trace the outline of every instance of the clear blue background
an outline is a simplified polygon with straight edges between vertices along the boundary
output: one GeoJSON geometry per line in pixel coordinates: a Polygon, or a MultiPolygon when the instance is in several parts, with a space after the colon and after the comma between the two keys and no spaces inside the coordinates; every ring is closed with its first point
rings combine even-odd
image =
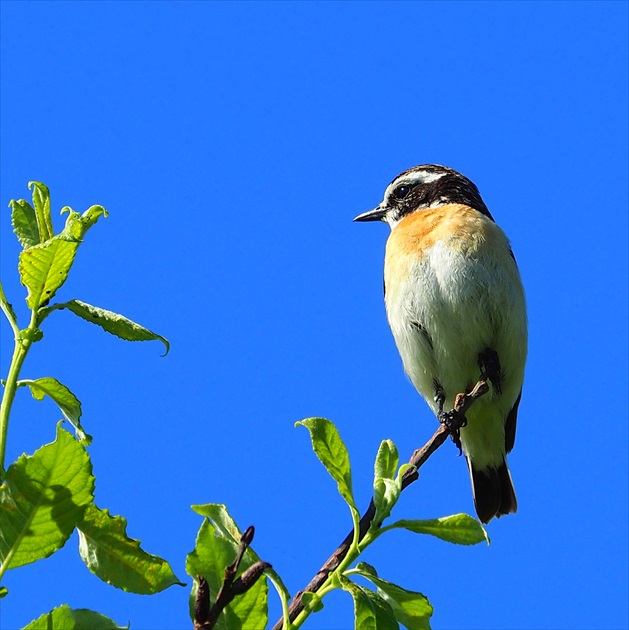
{"type": "MultiPolygon", "coordinates": [[[[335,421],[350,450],[359,505],[369,501],[373,459],[381,439],[392,438],[405,459],[433,433],[437,423],[406,378],[386,322],[382,294],[382,262],[387,226],[353,224],[351,218],[379,202],[386,184],[399,172],[418,163],[443,163],[473,178],[498,222],[510,236],[528,294],[530,351],[515,450],[509,458],[520,504],[519,514],[490,523],[491,546],[463,548],[403,532],[386,536],[365,555],[384,578],[425,593],[435,606],[433,628],[549,629],[627,628],[627,2],[251,3],[1,2],[1,181],[2,279],[22,319],[27,314],[16,272],[17,243],[10,229],[9,199],[30,197],[26,181],[39,180],[50,186],[55,213],[66,204],[80,211],[98,202],[111,212],[89,234],[59,300],[75,298],[118,311],[169,338],[173,349],[165,359],[158,343],[128,344],[62,311],[46,321],[44,341],[32,349],[23,377],[56,376],[82,399],[96,477],[96,503],[129,519],[128,533],[169,561],[181,579],[201,519],[189,510],[192,503],[225,502],[241,527],[256,525],[255,549],[280,572],[292,592],[304,586],[350,528],[348,512],[295,420],[320,414],[335,421]]],[[[189,628],[187,589],[174,587],[154,597],[130,596],[102,583],[81,565],[74,536],[62,551],[42,562],[6,574],[10,594],[0,605],[2,628],[15,628],[62,603],[96,609],[135,629],[189,628]]],[[[448,444],[433,457],[398,506],[397,517],[420,519],[473,510],[465,463],[448,444]]],[[[52,439],[59,410],[20,391],[10,429],[8,462],[52,439]]],[[[351,628],[352,600],[340,592],[305,627],[325,629],[351,628]]],[[[12,341],[10,328],[2,322],[1,373],[6,376],[12,341]]],[[[280,609],[271,591],[273,620],[280,609]]]]}

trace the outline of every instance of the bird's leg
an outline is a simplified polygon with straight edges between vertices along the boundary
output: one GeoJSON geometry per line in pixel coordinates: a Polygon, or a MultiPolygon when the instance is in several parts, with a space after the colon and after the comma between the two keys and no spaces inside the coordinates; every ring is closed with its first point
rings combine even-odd
{"type": "Polygon", "coordinates": [[[499,358],[497,352],[490,348],[487,348],[478,355],[478,363],[481,374],[480,375],[480,380],[490,380],[496,393],[501,394],[501,370],[499,358]]]}
{"type": "Polygon", "coordinates": [[[445,393],[440,383],[436,379],[433,380],[434,388],[434,400],[438,407],[437,416],[439,421],[446,426],[455,445],[459,450],[459,455],[463,454],[460,436],[460,428],[466,425],[467,421],[465,417],[454,409],[444,413],[443,409],[445,402],[445,393]]]}
{"type": "Polygon", "coordinates": [[[445,393],[440,383],[435,379],[433,379],[434,395],[433,399],[438,406],[438,414],[443,413],[443,409],[445,402],[445,393]]]}

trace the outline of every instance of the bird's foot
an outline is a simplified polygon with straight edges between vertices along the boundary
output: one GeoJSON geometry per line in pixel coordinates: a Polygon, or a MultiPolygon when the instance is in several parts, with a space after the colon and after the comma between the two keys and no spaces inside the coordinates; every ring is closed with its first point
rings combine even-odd
{"type": "Polygon", "coordinates": [[[462,448],[460,434],[460,428],[467,426],[467,420],[464,415],[453,409],[447,412],[441,411],[438,415],[438,419],[449,431],[451,438],[455,445],[459,450],[459,457],[462,453],[462,448]]]}

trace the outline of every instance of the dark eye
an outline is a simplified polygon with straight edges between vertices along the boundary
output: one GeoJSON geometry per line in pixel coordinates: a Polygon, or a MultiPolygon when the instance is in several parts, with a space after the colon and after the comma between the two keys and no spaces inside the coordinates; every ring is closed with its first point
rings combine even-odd
{"type": "Polygon", "coordinates": [[[401,200],[405,198],[409,194],[411,190],[411,186],[407,185],[398,185],[393,191],[393,195],[396,199],[401,200]]]}

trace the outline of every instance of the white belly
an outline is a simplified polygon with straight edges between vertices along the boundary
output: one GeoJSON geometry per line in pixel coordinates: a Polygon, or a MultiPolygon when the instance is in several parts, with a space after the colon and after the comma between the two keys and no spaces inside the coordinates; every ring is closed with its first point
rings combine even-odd
{"type": "Polygon", "coordinates": [[[499,463],[504,453],[504,422],[522,387],[527,339],[524,294],[515,262],[511,257],[505,240],[505,247],[479,250],[470,255],[438,241],[424,252],[424,256],[409,263],[404,274],[393,287],[389,281],[386,288],[386,305],[389,322],[406,371],[414,385],[436,413],[435,381],[441,385],[446,396],[445,411],[452,408],[456,394],[470,389],[481,375],[477,357],[487,348],[495,349],[500,360],[502,377],[502,393],[493,390],[475,404],[468,414],[468,427],[461,432],[463,448],[480,466],[499,463]]]}

